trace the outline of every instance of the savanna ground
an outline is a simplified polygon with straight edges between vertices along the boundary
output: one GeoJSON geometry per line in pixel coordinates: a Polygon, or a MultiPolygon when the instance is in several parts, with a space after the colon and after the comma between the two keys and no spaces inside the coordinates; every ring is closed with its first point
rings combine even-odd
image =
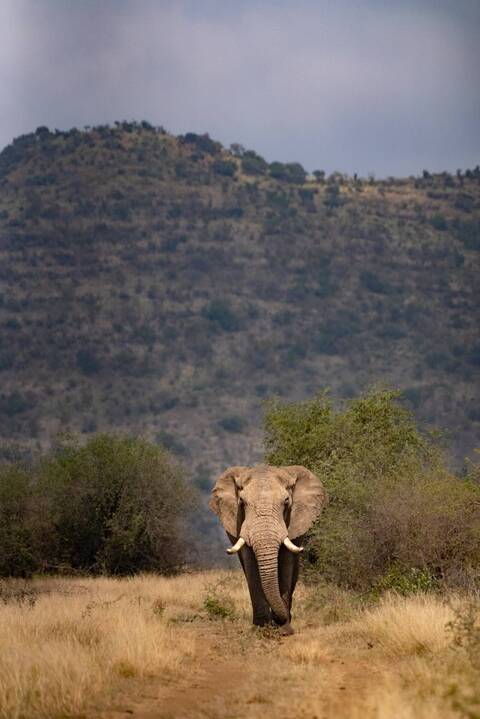
{"type": "Polygon", "coordinates": [[[73,717],[112,719],[132,715],[144,719],[157,717],[228,718],[276,716],[282,718],[448,719],[480,717],[480,639],[478,597],[467,595],[416,594],[406,597],[389,594],[382,598],[362,597],[329,585],[298,585],[294,610],[295,636],[282,638],[272,629],[255,629],[250,624],[250,605],[244,581],[240,571],[211,571],[168,578],[148,575],[127,579],[85,578],[56,578],[1,581],[0,586],[0,718],[73,717]]]}

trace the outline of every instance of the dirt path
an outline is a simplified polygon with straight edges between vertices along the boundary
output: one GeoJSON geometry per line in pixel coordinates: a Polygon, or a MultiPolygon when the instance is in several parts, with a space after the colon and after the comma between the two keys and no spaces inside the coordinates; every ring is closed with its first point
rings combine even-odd
{"type": "Polygon", "coordinates": [[[228,716],[228,711],[229,695],[237,694],[249,676],[236,649],[232,653],[232,632],[222,624],[213,622],[182,630],[195,637],[197,648],[195,658],[186,662],[174,677],[157,678],[143,682],[132,683],[121,694],[116,697],[112,708],[89,716],[101,719],[120,719],[120,717],[133,716],[137,719],[183,719],[187,717],[208,716],[203,711],[213,705],[220,711],[219,716],[228,716]]]}
{"type": "Polygon", "coordinates": [[[138,719],[254,719],[271,715],[279,719],[303,717],[327,719],[345,715],[345,707],[351,704],[357,705],[366,687],[375,681],[376,669],[366,650],[354,655],[343,655],[340,647],[325,647],[324,653],[313,666],[300,663],[292,664],[288,661],[289,651],[294,651],[304,643],[307,632],[281,639],[267,635],[256,636],[252,628],[218,622],[208,622],[181,629],[195,638],[197,649],[195,658],[186,663],[175,677],[158,678],[132,685],[121,695],[116,697],[111,709],[94,715],[100,719],[117,719],[133,716],[138,719]]]}

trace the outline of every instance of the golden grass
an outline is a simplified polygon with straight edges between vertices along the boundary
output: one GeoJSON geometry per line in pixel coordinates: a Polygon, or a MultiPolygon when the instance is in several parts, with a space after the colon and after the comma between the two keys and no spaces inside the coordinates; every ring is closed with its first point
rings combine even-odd
{"type": "Polygon", "coordinates": [[[128,693],[132,676],[138,682],[149,681],[168,688],[172,716],[177,696],[182,705],[182,716],[222,718],[226,713],[259,719],[267,713],[286,719],[291,716],[345,719],[451,719],[476,714],[479,700],[478,671],[465,648],[454,646],[452,632],[447,627],[465,600],[459,597],[443,598],[434,595],[388,596],[376,604],[362,608],[359,597],[332,587],[298,587],[294,612],[297,635],[281,639],[275,632],[253,630],[250,625],[250,603],[241,572],[213,571],[168,578],[145,576],[128,579],[51,579],[3,583],[0,600],[0,719],[68,716],[105,710],[121,690],[128,693]],[[219,619],[219,607],[231,607],[226,619],[219,619]],[[197,697],[195,686],[203,687],[197,697]],[[187,683],[191,673],[195,681],[187,683]]]}
{"type": "MultiPolygon", "coordinates": [[[[175,672],[185,658],[195,654],[195,640],[181,635],[163,616],[162,603],[173,603],[171,582],[163,578],[140,577],[135,579],[115,580],[111,579],[59,580],[33,582],[29,586],[42,592],[33,606],[12,602],[0,607],[0,718],[11,719],[15,717],[49,717],[81,711],[112,691],[121,677],[143,677],[175,672]]],[[[176,581],[175,606],[191,609],[193,595],[186,577],[176,581]]]]}
{"type": "Polygon", "coordinates": [[[390,594],[385,597],[378,606],[371,610],[363,612],[361,617],[351,623],[349,631],[366,638],[373,643],[378,643],[386,654],[399,657],[412,654],[432,653],[441,651],[449,645],[451,641],[447,625],[455,619],[452,606],[431,595],[420,595],[412,596],[407,600],[403,597],[390,594]]]}

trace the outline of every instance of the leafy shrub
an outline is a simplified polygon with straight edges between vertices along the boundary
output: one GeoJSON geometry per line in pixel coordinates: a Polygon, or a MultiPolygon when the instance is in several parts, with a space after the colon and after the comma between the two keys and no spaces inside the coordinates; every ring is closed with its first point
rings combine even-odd
{"type": "Polygon", "coordinates": [[[478,343],[471,348],[467,354],[467,358],[470,363],[477,367],[480,367],[480,343],[478,343]]]}
{"type": "Polygon", "coordinates": [[[100,362],[94,350],[86,349],[80,349],[76,354],[76,365],[85,375],[90,376],[95,374],[99,372],[100,368],[100,362]]]}
{"type": "Polygon", "coordinates": [[[329,209],[334,209],[341,206],[344,201],[340,192],[338,185],[332,183],[332,184],[327,185],[325,192],[325,197],[324,202],[325,206],[329,209]]]}
{"type": "Polygon", "coordinates": [[[234,615],[233,609],[231,607],[224,604],[215,596],[207,595],[204,600],[204,608],[207,612],[208,615],[212,618],[219,618],[223,619],[228,618],[232,618],[234,615]]]}
{"type": "Polygon", "coordinates": [[[157,435],[157,440],[168,450],[174,454],[181,456],[187,456],[189,453],[188,447],[179,439],[174,435],[166,431],[160,431],[157,435]]]}
{"type": "Polygon", "coordinates": [[[235,619],[235,608],[234,603],[227,590],[225,584],[225,580],[220,580],[215,583],[207,585],[206,592],[203,602],[203,607],[206,611],[209,617],[213,619],[235,619]]]}
{"type": "Polygon", "coordinates": [[[27,472],[19,466],[5,464],[0,466],[0,576],[29,576],[37,567],[37,560],[35,556],[33,535],[29,523],[29,517],[32,493],[31,482],[27,472]]]}
{"type": "Polygon", "coordinates": [[[245,420],[241,417],[237,415],[230,415],[225,417],[219,421],[219,426],[226,431],[233,433],[240,433],[244,428],[245,424],[245,420]]]}
{"type": "Polygon", "coordinates": [[[402,393],[403,397],[407,400],[413,409],[418,409],[421,403],[422,399],[422,391],[420,387],[410,387],[403,390],[402,393]]]}
{"type": "Polygon", "coordinates": [[[314,351],[323,354],[337,354],[340,350],[340,339],[355,335],[361,330],[358,319],[353,314],[343,311],[339,311],[336,318],[323,323],[314,334],[312,338],[312,344],[314,351]]]}
{"type": "Polygon", "coordinates": [[[221,144],[211,139],[208,133],[200,135],[190,132],[179,138],[184,144],[190,144],[195,146],[200,151],[205,153],[214,155],[219,153],[221,149],[221,144]]]}
{"type": "Polygon", "coordinates": [[[209,320],[215,329],[230,332],[237,331],[240,327],[239,320],[228,302],[223,300],[213,300],[203,308],[202,315],[209,320]]]}
{"type": "Polygon", "coordinates": [[[269,173],[272,178],[288,182],[302,184],[305,182],[306,172],[300,163],[281,163],[276,161],[269,164],[269,173]]]}
{"type": "Polygon", "coordinates": [[[236,169],[236,163],[232,161],[224,160],[216,160],[212,166],[213,170],[218,174],[223,176],[232,177],[235,175],[236,169]]]}
{"type": "Polygon", "coordinates": [[[15,362],[15,356],[13,352],[5,351],[0,351],[0,371],[2,371],[10,369],[14,366],[15,362]]]}
{"type": "Polygon", "coordinates": [[[400,393],[386,390],[374,390],[359,398],[346,401],[339,410],[324,393],[307,402],[283,404],[278,400],[268,403],[265,419],[266,460],[273,464],[301,464],[316,472],[325,484],[330,497],[330,506],[311,530],[306,557],[308,571],[313,578],[321,575],[342,585],[360,588],[372,587],[395,566],[426,573],[437,580],[461,585],[480,573],[480,486],[470,479],[460,480],[447,470],[440,451],[430,438],[423,436],[416,427],[412,414],[398,403],[400,393]]]}
{"type": "Polygon", "coordinates": [[[426,570],[419,569],[415,567],[405,567],[401,565],[393,564],[384,575],[379,578],[374,586],[374,593],[382,593],[386,591],[392,591],[403,596],[406,596],[414,593],[430,591],[434,590],[438,584],[435,578],[426,570]]]}
{"type": "Polygon", "coordinates": [[[260,175],[265,174],[268,168],[268,163],[262,157],[252,150],[247,150],[242,156],[242,170],[245,174],[250,175],[260,175]]]}
{"type": "Polygon", "coordinates": [[[430,218],[430,223],[434,229],[441,231],[445,231],[448,227],[445,217],[441,214],[438,213],[430,218]]]}
{"type": "Polygon", "coordinates": [[[362,271],[359,276],[361,284],[367,289],[372,292],[380,294],[388,294],[391,288],[376,274],[370,271],[362,271]]]}
{"type": "Polygon", "coordinates": [[[459,361],[451,357],[451,355],[446,352],[438,351],[428,352],[426,356],[426,363],[430,369],[442,369],[449,372],[455,371],[460,365],[459,361]]]}
{"type": "Polygon", "coordinates": [[[172,572],[184,562],[181,520],[193,497],[179,467],[165,449],[140,439],[102,434],[94,436],[83,447],[75,439],[66,439],[26,470],[13,464],[0,467],[0,540],[2,544],[0,574],[26,574],[36,569],[53,571],[63,568],[70,570],[115,574],[128,574],[143,570],[172,572]]]}
{"type": "Polygon", "coordinates": [[[22,394],[15,390],[13,392],[5,394],[0,394],[0,415],[4,414],[8,417],[13,417],[18,414],[26,412],[32,409],[33,405],[33,401],[27,396],[22,394]]]}
{"type": "Polygon", "coordinates": [[[480,250],[480,220],[475,220],[463,221],[455,220],[452,224],[454,233],[458,239],[462,242],[467,250],[480,250]]]}
{"type": "Polygon", "coordinates": [[[375,331],[375,335],[381,339],[390,340],[396,340],[400,339],[404,337],[406,333],[395,323],[383,323],[378,326],[375,331]]]}

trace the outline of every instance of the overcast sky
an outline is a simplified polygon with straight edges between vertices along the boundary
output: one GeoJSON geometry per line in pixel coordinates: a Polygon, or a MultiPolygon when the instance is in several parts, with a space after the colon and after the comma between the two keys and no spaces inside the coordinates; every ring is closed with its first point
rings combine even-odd
{"type": "Polygon", "coordinates": [[[309,170],[320,169],[381,176],[417,174],[424,168],[436,171],[472,167],[480,162],[480,0],[190,0],[0,0],[0,147],[40,125],[63,129],[127,119],[147,120],[177,134],[189,131],[206,132],[226,145],[236,141],[262,154],[267,160],[300,161],[309,170]]]}

